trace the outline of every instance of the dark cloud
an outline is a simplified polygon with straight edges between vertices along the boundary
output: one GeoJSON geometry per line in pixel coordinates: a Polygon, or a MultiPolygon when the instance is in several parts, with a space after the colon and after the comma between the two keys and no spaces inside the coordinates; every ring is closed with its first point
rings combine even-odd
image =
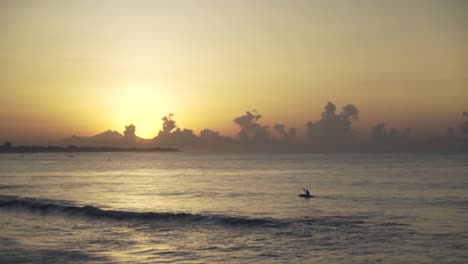
{"type": "MultiPolygon", "coordinates": [[[[464,141],[468,141],[468,120],[464,121],[466,122],[463,122],[460,124],[458,129],[452,128],[454,127],[449,127],[447,130],[447,138],[452,141],[457,141],[461,140],[464,141]]],[[[462,117],[466,118],[468,119],[468,111],[467,113],[466,111],[461,113],[462,117]]]]}
{"type": "Polygon", "coordinates": [[[238,135],[239,140],[244,143],[248,142],[255,143],[268,143],[270,140],[270,133],[267,126],[262,126],[256,122],[262,117],[255,110],[251,111],[247,111],[245,114],[234,119],[233,122],[239,126],[240,128],[238,135]]]}
{"type": "Polygon", "coordinates": [[[157,136],[153,139],[155,143],[159,146],[165,147],[194,146],[198,145],[200,139],[193,132],[193,130],[189,129],[181,129],[177,127],[175,120],[173,120],[174,115],[172,113],[162,118],[163,122],[162,129],[159,131],[157,136]]]}
{"type": "MultiPolygon", "coordinates": [[[[462,135],[467,136],[468,136],[468,121],[466,121],[460,125],[460,130],[462,134],[462,135]]],[[[462,116],[468,118],[468,112],[464,112],[463,111],[462,116]]]]}
{"type": "Polygon", "coordinates": [[[168,116],[164,116],[162,119],[163,121],[163,125],[162,130],[159,131],[159,134],[168,134],[172,131],[177,128],[176,123],[173,119],[172,119],[174,115],[171,112],[168,116]]]}
{"type": "Polygon", "coordinates": [[[406,129],[402,131],[398,131],[398,129],[394,128],[388,129],[385,123],[379,123],[377,124],[371,128],[371,134],[372,140],[376,143],[399,143],[408,141],[410,133],[410,129],[406,129]]]}
{"type": "Polygon", "coordinates": [[[247,110],[246,114],[236,118],[232,121],[240,127],[240,130],[238,134],[239,139],[243,141],[248,141],[251,137],[253,123],[254,125],[261,117],[262,116],[258,114],[254,114],[247,110]]]}
{"type": "Polygon", "coordinates": [[[295,141],[296,139],[296,135],[297,133],[295,128],[291,128],[290,127],[289,132],[284,124],[276,124],[273,128],[281,137],[280,139],[282,142],[291,143],[295,141]]]}
{"type": "Polygon", "coordinates": [[[199,139],[194,133],[193,130],[189,129],[185,129],[181,130],[182,129],[176,129],[175,131],[170,134],[173,138],[172,140],[176,146],[194,146],[198,145],[199,139]]]}
{"type": "Polygon", "coordinates": [[[221,136],[218,132],[208,129],[203,129],[200,133],[200,139],[204,144],[213,145],[219,145],[225,142],[225,137],[221,136]]]}
{"type": "Polygon", "coordinates": [[[125,138],[129,139],[133,139],[132,140],[136,138],[136,129],[135,125],[131,124],[127,126],[125,126],[125,131],[123,133],[125,138]]]}
{"type": "Polygon", "coordinates": [[[352,143],[355,139],[357,132],[351,128],[352,120],[357,120],[359,116],[359,110],[353,105],[348,105],[344,106],[339,114],[336,114],[336,107],[333,103],[330,102],[324,107],[325,111],[321,114],[321,119],[315,122],[309,121],[306,125],[306,135],[310,143],[318,145],[336,145],[352,143]]]}
{"type": "Polygon", "coordinates": [[[447,138],[452,141],[455,140],[456,140],[457,136],[457,134],[454,128],[452,127],[448,127],[447,130],[447,138]]]}

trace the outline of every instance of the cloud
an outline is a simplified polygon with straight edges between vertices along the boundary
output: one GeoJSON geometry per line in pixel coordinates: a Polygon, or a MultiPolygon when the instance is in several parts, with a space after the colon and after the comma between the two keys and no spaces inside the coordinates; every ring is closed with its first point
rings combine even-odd
{"type": "Polygon", "coordinates": [[[255,110],[251,111],[247,111],[245,114],[234,119],[233,122],[239,126],[240,128],[238,135],[239,140],[244,143],[248,142],[255,143],[266,143],[270,141],[270,133],[267,126],[262,126],[256,122],[262,117],[255,110]]]}
{"type": "Polygon", "coordinates": [[[177,128],[176,123],[173,119],[172,119],[174,115],[171,112],[168,116],[164,116],[162,119],[163,121],[163,125],[162,130],[159,131],[159,134],[168,134],[176,128],[177,128]]]}
{"type": "Polygon", "coordinates": [[[203,144],[212,145],[219,145],[225,142],[225,137],[221,136],[218,132],[208,129],[203,129],[200,133],[200,139],[203,144]]]}
{"type": "Polygon", "coordinates": [[[254,123],[262,117],[258,114],[254,114],[249,111],[247,111],[245,115],[240,116],[234,119],[233,122],[239,126],[240,130],[238,134],[240,140],[244,141],[248,141],[250,139],[251,135],[252,127],[254,123]]]}
{"type": "Polygon", "coordinates": [[[128,139],[135,139],[136,137],[136,133],[135,135],[136,129],[135,125],[131,124],[127,126],[125,126],[125,131],[123,133],[125,138],[128,139]]]}
{"type": "Polygon", "coordinates": [[[199,137],[195,135],[191,129],[181,129],[177,127],[175,120],[173,120],[174,114],[170,113],[169,115],[162,118],[163,122],[162,129],[158,133],[158,134],[153,140],[158,146],[167,147],[190,146],[194,146],[198,145],[199,141],[199,137]]]}
{"type": "Polygon", "coordinates": [[[283,124],[277,124],[272,128],[281,136],[280,140],[287,143],[291,143],[295,141],[297,133],[295,128],[290,128],[289,131],[287,130],[285,125],[283,124]]]}
{"type": "MultiPolygon", "coordinates": [[[[466,121],[460,124],[458,130],[456,128],[450,127],[447,130],[447,138],[452,141],[457,141],[459,140],[466,141],[464,140],[468,141],[468,120],[466,120],[466,121]]],[[[466,111],[461,113],[462,117],[466,118],[468,119],[468,111],[467,113],[466,111]]]]}
{"type": "Polygon", "coordinates": [[[447,138],[452,141],[457,139],[457,134],[454,128],[452,127],[448,127],[447,130],[447,138]]]}
{"type": "Polygon", "coordinates": [[[185,129],[181,130],[182,129],[176,129],[175,131],[170,134],[173,138],[174,145],[179,146],[194,146],[198,145],[199,141],[199,137],[194,134],[193,130],[189,129],[185,129]]]}
{"type": "Polygon", "coordinates": [[[309,121],[306,125],[306,133],[308,141],[313,144],[320,145],[337,145],[350,143],[354,142],[357,132],[351,128],[352,120],[357,120],[359,117],[359,111],[355,106],[350,104],[343,107],[340,113],[336,115],[336,107],[332,102],[328,102],[324,109],[326,110],[321,114],[321,119],[315,122],[309,121]]]}
{"type": "Polygon", "coordinates": [[[457,128],[448,128],[445,136],[429,139],[410,137],[410,129],[401,130],[389,127],[385,122],[378,123],[370,129],[370,140],[357,138],[357,133],[352,127],[352,122],[359,119],[359,111],[357,107],[351,104],[345,105],[337,114],[337,108],[332,102],[328,102],[324,108],[320,119],[314,122],[310,121],[306,124],[306,138],[297,138],[297,128],[288,128],[285,124],[277,123],[271,129],[259,123],[262,117],[256,110],[250,110],[232,120],[240,128],[236,138],[232,138],[222,135],[218,132],[207,128],[200,131],[199,135],[195,134],[193,130],[179,128],[172,113],[162,117],[163,124],[156,137],[151,140],[142,139],[136,136],[136,127],[132,124],[126,126],[123,134],[110,130],[91,137],[70,137],[63,142],[80,146],[102,147],[174,147],[182,150],[193,149],[225,151],[297,151],[303,152],[312,151],[354,151],[358,152],[385,151],[395,151],[468,150],[468,112],[462,112],[464,122],[457,128]]]}
{"type": "Polygon", "coordinates": [[[378,124],[371,128],[371,135],[373,142],[378,143],[396,143],[405,142],[409,139],[410,129],[406,129],[400,132],[395,128],[387,129],[387,127],[385,123],[378,123],[378,124]]]}
{"type": "MultiPolygon", "coordinates": [[[[460,130],[462,134],[462,135],[467,136],[468,136],[468,121],[466,121],[460,125],[460,130]]],[[[463,112],[462,115],[463,117],[468,118],[468,112],[463,112]]]]}

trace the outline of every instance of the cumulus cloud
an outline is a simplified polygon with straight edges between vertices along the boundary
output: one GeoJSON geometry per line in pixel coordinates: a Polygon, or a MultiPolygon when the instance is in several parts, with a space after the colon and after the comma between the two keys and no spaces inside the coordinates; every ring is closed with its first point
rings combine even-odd
{"type": "Polygon", "coordinates": [[[306,125],[306,134],[310,143],[322,145],[334,145],[354,142],[357,132],[351,128],[352,120],[357,120],[359,117],[359,111],[355,106],[350,104],[343,107],[340,113],[336,115],[336,107],[332,102],[328,102],[324,109],[324,112],[322,112],[321,119],[315,122],[309,121],[306,125]]]}
{"type": "Polygon", "coordinates": [[[399,129],[394,128],[388,129],[386,124],[384,123],[379,123],[377,124],[371,128],[371,134],[372,140],[376,143],[394,143],[407,141],[409,137],[410,131],[408,128],[402,131],[397,130],[399,129]]]}
{"type": "Polygon", "coordinates": [[[200,138],[194,134],[193,130],[189,129],[185,129],[181,130],[182,129],[178,129],[171,133],[173,137],[173,141],[175,145],[186,146],[194,146],[198,144],[198,139],[200,138]]]}
{"type": "Polygon", "coordinates": [[[221,144],[225,141],[223,136],[220,135],[219,132],[214,131],[209,129],[203,129],[200,133],[200,139],[204,144],[213,145],[217,145],[221,144]]]}
{"type": "Polygon", "coordinates": [[[172,131],[177,128],[176,123],[173,119],[172,119],[174,115],[171,113],[167,116],[165,116],[161,119],[163,120],[163,125],[162,130],[159,131],[159,134],[168,134],[172,131]]]}
{"type": "MultiPolygon", "coordinates": [[[[466,121],[460,125],[460,128],[462,135],[467,136],[468,136],[468,121],[466,121]]],[[[462,115],[463,117],[468,118],[468,112],[463,112],[462,115]]]]}
{"type": "Polygon", "coordinates": [[[238,134],[238,137],[241,142],[266,143],[270,140],[270,133],[267,126],[262,126],[256,122],[262,117],[254,110],[252,111],[247,111],[245,114],[234,119],[233,122],[239,126],[240,130],[238,134]]]}
{"type": "Polygon", "coordinates": [[[199,137],[195,135],[191,129],[181,129],[177,127],[175,119],[173,121],[174,114],[170,113],[170,114],[162,118],[163,122],[162,129],[158,133],[158,134],[154,139],[155,143],[161,146],[167,147],[178,146],[193,146],[197,145],[199,137]]]}
{"type": "Polygon", "coordinates": [[[294,141],[295,141],[297,132],[295,128],[291,128],[290,127],[289,132],[284,124],[276,124],[273,128],[281,137],[281,141],[290,143],[294,141]]]}
{"type": "Polygon", "coordinates": [[[136,137],[136,129],[135,125],[131,124],[127,126],[125,126],[124,137],[128,139],[135,139],[136,137]]]}
{"type": "Polygon", "coordinates": [[[240,130],[238,134],[240,140],[247,141],[250,139],[251,135],[252,127],[255,122],[261,118],[261,115],[252,113],[248,110],[245,115],[240,116],[234,119],[233,122],[239,126],[240,130]]]}
{"type": "Polygon", "coordinates": [[[450,140],[455,140],[457,138],[457,134],[454,128],[452,127],[448,127],[447,130],[447,138],[450,140]]]}

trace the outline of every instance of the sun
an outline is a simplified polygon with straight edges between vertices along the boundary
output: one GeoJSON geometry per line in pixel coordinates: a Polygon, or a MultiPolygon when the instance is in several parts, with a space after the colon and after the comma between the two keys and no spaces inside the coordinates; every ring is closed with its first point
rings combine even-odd
{"type": "Polygon", "coordinates": [[[140,137],[150,139],[155,137],[161,128],[162,122],[161,118],[170,112],[170,100],[164,93],[154,85],[148,84],[138,84],[120,89],[113,101],[113,110],[112,114],[114,121],[113,123],[118,127],[119,133],[124,130],[126,125],[133,124],[136,126],[136,135],[140,137]]]}

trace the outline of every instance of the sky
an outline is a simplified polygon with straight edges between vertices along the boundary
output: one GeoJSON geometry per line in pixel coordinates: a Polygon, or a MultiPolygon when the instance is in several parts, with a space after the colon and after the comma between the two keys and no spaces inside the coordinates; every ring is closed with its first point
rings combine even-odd
{"type": "Polygon", "coordinates": [[[359,120],[352,125],[364,135],[377,123],[384,122],[401,129],[409,127],[416,136],[432,136],[444,133],[448,126],[455,126],[462,121],[462,112],[468,109],[468,3],[464,1],[372,1],[251,0],[223,1],[216,0],[180,1],[121,1],[1,0],[0,5],[0,139],[23,143],[41,142],[74,134],[88,136],[110,129],[121,131],[131,122],[137,126],[136,134],[144,138],[155,137],[163,124],[162,117],[173,113],[179,127],[192,129],[197,133],[206,127],[234,137],[239,129],[232,119],[254,108],[262,115],[261,123],[272,127],[278,122],[297,128],[299,137],[309,121],[319,120],[324,107],[330,100],[338,106],[353,104],[359,109],[359,120]]]}

